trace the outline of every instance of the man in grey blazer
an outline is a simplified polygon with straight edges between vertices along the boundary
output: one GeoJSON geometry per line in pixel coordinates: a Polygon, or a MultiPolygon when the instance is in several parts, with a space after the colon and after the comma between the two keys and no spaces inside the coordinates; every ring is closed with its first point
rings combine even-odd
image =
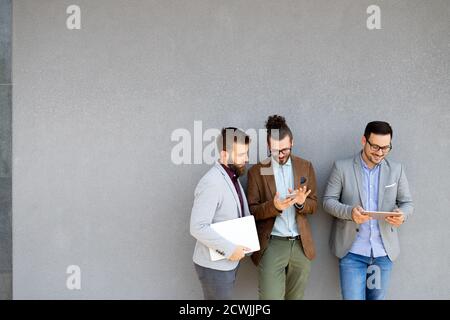
{"type": "Polygon", "coordinates": [[[384,299],[388,285],[393,262],[399,254],[398,228],[406,221],[413,211],[413,205],[404,168],[401,164],[385,159],[392,148],[392,128],[387,122],[375,121],[367,124],[362,141],[363,150],[352,158],[335,162],[329,179],[323,199],[323,208],[334,217],[331,233],[330,242],[331,250],[339,259],[341,291],[343,299],[372,300],[384,299]],[[383,220],[372,219],[365,211],[374,211],[397,212],[402,215],[396,217],[387,217],[383,220]]]}
{"type": "Polygon", "coordinates": [[[231,127],[223,129],[217,138],[217,150],[220,150],[220,158],[213,166],[200,180],[195,190],[195,198],[191,214],[190,227],[190,234],[197,239],[193,256],[194,265],[203,289],[204,298],[208,300],[220,299],[225,300],[231,299],[239,263],[249,249],[232,243],[219,235],[211,228],[211,224],[250,215],[246,197],[238,178],[244,174],[245,166],[248,161],[248,153],[250,138],[240,129],[231,127]],[[224,259],[212,261],[209,252],[210,247],[225,258],[224,259]]]}

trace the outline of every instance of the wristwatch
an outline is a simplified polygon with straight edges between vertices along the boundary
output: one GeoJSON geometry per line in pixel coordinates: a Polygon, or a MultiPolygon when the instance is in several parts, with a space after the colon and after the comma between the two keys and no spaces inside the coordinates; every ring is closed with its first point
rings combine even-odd
{"type": "Polygon", "coordinates": [[[294,205],[296,209],[297,207],[298,210],[302,210],[304,208],[304,204],[300,205],[299,206],[296,202],[294,205]]]}

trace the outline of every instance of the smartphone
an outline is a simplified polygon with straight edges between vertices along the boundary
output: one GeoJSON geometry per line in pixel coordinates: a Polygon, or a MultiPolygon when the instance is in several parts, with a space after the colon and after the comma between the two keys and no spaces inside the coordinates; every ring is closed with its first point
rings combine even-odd
{"type": "Polygon", "coordinates": [[[286,198],[294,199],[292,198],[294,198],[298,195],[297,194],[296,192],[288,194],[287,193],[286,198]]]}

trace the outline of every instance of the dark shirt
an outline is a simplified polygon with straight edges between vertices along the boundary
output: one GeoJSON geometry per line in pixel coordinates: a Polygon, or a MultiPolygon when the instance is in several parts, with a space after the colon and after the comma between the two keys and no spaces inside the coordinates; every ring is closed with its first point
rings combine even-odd
{"type": "Polygon", "coordinates": [[[238,178],[236,174],[232,169],[228,167],[223,164],[221,164],[229,176],[234,185],[235,188],[239,198],[241,208],[241,212],[242,214],[238,217],[242,217],[242,215],[244,212],[243,198],[242,196],[241,189],[238,182],[238,178]]]}

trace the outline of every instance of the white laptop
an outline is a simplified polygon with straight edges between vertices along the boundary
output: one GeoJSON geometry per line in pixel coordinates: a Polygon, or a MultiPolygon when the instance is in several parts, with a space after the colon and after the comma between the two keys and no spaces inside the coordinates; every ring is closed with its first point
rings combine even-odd
{"type": "MultiPolygon", "coordinates": [[[[249,253],[261,250],[258,238],[254,216],[250,215],[242,218],[239,218],[211,224],[211,226],[215,231],[226,239],[235,244],[244,246],[250,249],[249,253]]],[[[210,256],[212,261],[216,261],[218,260],[225,259],[225,257],[219,254],[213,249],[210,248],[210,256]]]]}

